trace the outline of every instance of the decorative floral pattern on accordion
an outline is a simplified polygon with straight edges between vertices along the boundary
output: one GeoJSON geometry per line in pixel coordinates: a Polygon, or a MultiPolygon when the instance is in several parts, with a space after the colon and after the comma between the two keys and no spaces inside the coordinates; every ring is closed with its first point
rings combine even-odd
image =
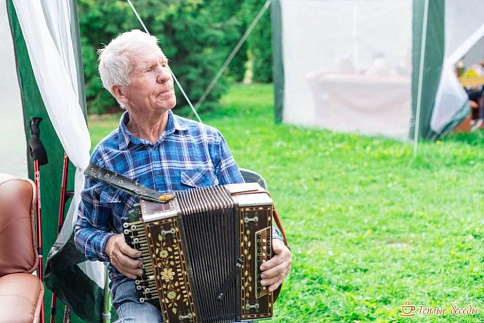
{"type": "Polygon", "coordinates": [[[165,220],[161,223],[157,221],[147,224],[146,228],[148,239],[150,242],[149,248],[151,249],[152,261],[155,271],[155,279],[157,283],[159,294],[163,297],[160,302],[166,315],[173,318],[174,323],[183,318],[195,319],[196,313],[192,292],[190,289],[188,271],[182,246],[179,228],[175,219],[170,220],[165,220]]]}
{"type": "Polygon", "coordinates": [[[272,212],[272,206],[258,207],[246,207],[241,210],[240,225],[240,250],[244,260],[244,268],[242,268],[241,280],[242,298],[241,296],[242,317],[246,319],[251,319],[267,317],[267,313],[258,311],[262,308],[267,308],[272,317],[272,312],[273,294],[269,293],[266,287],[262,287],[260,283],[261,279],[260,265],[271,258],[272,227],[270,224],[272,212]],[[256,259],[252,262],[252,255],[255,255],[256,259]],[[267,223],[260,223],[266,218],[267,223]],[[262,303],[268,304],[265,307],[262,303]],[[249,264],[254,263],[253,267],[249,264]]]}

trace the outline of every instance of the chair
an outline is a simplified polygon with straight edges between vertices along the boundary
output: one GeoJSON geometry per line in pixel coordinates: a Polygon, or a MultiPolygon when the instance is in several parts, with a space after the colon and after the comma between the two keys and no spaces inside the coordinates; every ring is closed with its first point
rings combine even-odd
{"type": "Polygon", "coordinates": [[[44,291],[43,285],[39,278],[31,273],[37,269],[38,263],[38,257],[34,226],[34,222],[36,203],[35,187],[33,181],[16,178],[12,176],[0,173],[0,323],[38,322],[40,318],[40,312],[44,291]]]}
{"type": "Polygon", "coordinates": [[[253,171],[247,169],[239,168],[240,171],[246,183],[257,183],[263,188],[267,190],[267,184],[264,178],[259,174],[253,171]]]}

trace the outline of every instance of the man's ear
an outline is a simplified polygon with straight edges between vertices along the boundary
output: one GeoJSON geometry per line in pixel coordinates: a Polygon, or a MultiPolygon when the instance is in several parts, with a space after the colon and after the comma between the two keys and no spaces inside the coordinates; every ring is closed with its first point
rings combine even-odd
{"type": "Polygon", "coordinates": [[[126,105],[129,101],[127,97],[125,95],[125,90],[122,86],[118,85],[112,85],[111,90],[116,99],[126,105]]]}

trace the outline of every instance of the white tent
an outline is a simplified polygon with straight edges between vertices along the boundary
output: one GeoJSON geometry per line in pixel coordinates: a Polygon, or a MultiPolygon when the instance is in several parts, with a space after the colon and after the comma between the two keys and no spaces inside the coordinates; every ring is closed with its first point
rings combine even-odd
{"type": "Polygon", "coordinates": [[[415,136],[432,139],[445,135],[469,113],[466,95],[453,72],[453,66],[484,34],[484,1],[476,0],[413,0],[321,0],[275,0],[272,11],[273,23],[276,118],[286,123],[326,128],[338,131],[388,136],[405,140],[415,136]]]}

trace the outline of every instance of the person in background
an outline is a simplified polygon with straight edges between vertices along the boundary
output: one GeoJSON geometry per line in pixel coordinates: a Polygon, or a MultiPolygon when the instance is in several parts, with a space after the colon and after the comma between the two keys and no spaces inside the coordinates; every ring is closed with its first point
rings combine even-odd
{"type": "MultiPolygon", "coordinates": [[[[471,131],[474,131],[483,127],[484,127],[484,85],[480,85],[476,86],[465,88],[469,98],[469,103],[473,111],[473,119],[471,122],[471,131]]],[[[466,73],[471,73],[477,76],[484,76],[484,60],[483,60],[471,68],[472,69],[466,73]]]]}

